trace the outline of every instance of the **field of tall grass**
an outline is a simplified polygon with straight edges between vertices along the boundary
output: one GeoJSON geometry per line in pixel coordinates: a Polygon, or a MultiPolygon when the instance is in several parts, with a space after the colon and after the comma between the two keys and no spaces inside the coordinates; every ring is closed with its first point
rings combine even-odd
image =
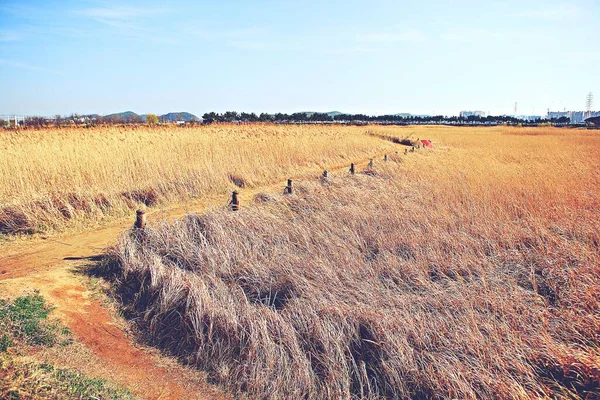
{"type": "Polygon", "coordinates": [[[158,206],[201,197],[208,194],[223,193],[235,186],[249,187],[278,181],[319,169],[364,158],[393,147],[392,143],[365,135],[366,129],[358,127],[299,126],[267,125],[212,125],[191,128],[114,126],[108,127],[50,129],[0,132],[0,234],[45,232],[92,224],[109,216],[121,216],[140,206],[158,206]]]}
{"type": "Polygon", "coordinates": [[[125,232],[103,264],[125,311],[143,339],[208,373],[210,377],[241,396],[276,399],[401,398],[598,398],[600,391],[600,136],[583,131],[550,129],[471,129],[438,127],[370,128],[375,134],[432,138],[437,148],[392,157],[387,163],[377,160],[373,169],[351,176],[346,173],[335,173],[327,183],[314,178],[298,181],[295,194],[262,193],[236,213],[222,208],[203,215],[189,215],[180,221],[155,223],[142,233],[125,232]]]}

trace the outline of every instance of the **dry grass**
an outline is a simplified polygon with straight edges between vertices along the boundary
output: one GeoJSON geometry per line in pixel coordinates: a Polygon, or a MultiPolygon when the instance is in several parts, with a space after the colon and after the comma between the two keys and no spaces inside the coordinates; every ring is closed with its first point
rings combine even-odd
{"type": "MultiPolygon", "coordinates": [[[[252,398],[592,398],[600,396],[600,200],[600,137],[583,132],[548,129],[468,129],[408,127],[400,131],[433,140],[438,149],[401,156],[399,162],[377,163],[372,173],[353,176],[334,175],[326,185],[316,180],[299,183],[294,196],[260,195],[255,206],[246,205],[238,214],[222,210],[147,229],[145,235],[124,234],[106,262],[126,311],[147,340],[207,372],[212,379],[252,398]]],[[[373,128],[378,134],[389,134],[389,129],[373,128]]]]}
{"type": "Polygon", "coordinates": [[[280,181],[290,176],[297,176],[333,165],[367,157],[375,152],[391,149],[393,145],[366,135],[366,129],[357,127],[249,125],[214,125],[194,128],[158,127],[105,127],[86,129],[54,129],[16,132],[10,131],[0,132],[0,234],[59,230],[69,226],[89,224],[111,215],[120,215],[141,205],[150,207],[226,191],[230,186],[249,187],[280,181]]]}

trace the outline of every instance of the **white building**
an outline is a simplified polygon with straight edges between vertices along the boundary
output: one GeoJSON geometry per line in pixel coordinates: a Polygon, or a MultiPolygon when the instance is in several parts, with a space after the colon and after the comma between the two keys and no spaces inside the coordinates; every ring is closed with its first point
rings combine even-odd
{"type": "Polygon", "coordinates": [[[480,117],[485,117],[486,115],[486,113],[482,111],[461,111],[460,114],[459,114],[461,118],[467,118],[471,116],[480,117]]]}
{"type": "Polygon", "coordinates": [[[570,119],[570,123],[576,124],[577,123],[584,123],[585,119],[593,117],[600,116],[600,111],[593,111],[589,112],[585,111],[572,111],[554,112],[548,111],[547,119],[553,119],[553,118],[557,119],[562,117],[566,117],[570,119]]]}

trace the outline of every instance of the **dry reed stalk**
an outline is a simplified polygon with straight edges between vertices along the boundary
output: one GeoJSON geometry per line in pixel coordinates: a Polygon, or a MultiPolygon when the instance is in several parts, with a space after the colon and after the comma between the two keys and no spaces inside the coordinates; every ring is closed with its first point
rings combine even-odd
{"type": "Polygon", "coordinates": [[[190,128],[158,127],[109,127],[66,129],[48,129],[18,132],[10,131],[0,132],[0,234],[58,230],[76,225],[92,224],[108,216],[122,216],[141,206],[151,207],[227,191],[233,186],[252,187],[276,182],[285,178],[313,173],[325,167],[346,163],[351,158],[362,159],[391,148],[393,144],[365,134],[365,129],[360,127],[257,125],[215,125],[190,128]]]}
{"type": "Polygon", "coordinates": [[[251,398],[575,398],[600,395],[600,221],[593,217],[600,210],[599,185],[600,148],[597,137],[556,135],[553,129],[542,135],[495,133],[483,129],[452,136],[447,129],[429,130],[427,137],[453,145],[396,162],[377,165],[373,175],[337,176],[325,186],[318,181],[296,182],[294,196],[272,195],[268,204],[248,205],[241,214],[222,210],[148,228],[144,244],[125,233],[104,264],[112,275],[119,298],[147,341],[208,372],[210,377],[251,398]]]}

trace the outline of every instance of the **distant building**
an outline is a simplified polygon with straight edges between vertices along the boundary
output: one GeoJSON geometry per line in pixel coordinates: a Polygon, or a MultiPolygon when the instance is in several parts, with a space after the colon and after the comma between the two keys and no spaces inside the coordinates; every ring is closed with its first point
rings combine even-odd
{"type": "Polygon", "coordinates": [[[534,115],[519,115],[514,117],[516,118],[523,121],[537,121],[543,119],[543,117],[542,116],[534,115]]]}
{"type": "Polygon", "coordinates": [[[566,117],[570,119],[570,123],[575,124],[583,123],[588,118],[600,116],[600,111],[589,111],[591,112],[583,111],[572,111],[554,112],[548,111],[547,119],[557,119],[562,117],[566,117]]]}
{"type": "Polygon", "coordinates": [[[459,115],[460,115],[461,118],[467,118],[471,116],[478,117],[485,117],[486,115],[486,113],[482,111],[461,111],[459,115]]]}
{"type": "Polygon", "coordinates": [[[584,123],[586,119],[600,117],[600,111],[594,111],[586,112],[588,111],[584,112],[583,113],[583,121],[584,123]]]}
{"type": "Polygon", "coordinates": [[[547,115],[547,119],[551,120],[554,119],[558,119],[564,117],[570,118],[570,112],[565,111],[563,112],[554,112],[548,111],[547,115]]]}

